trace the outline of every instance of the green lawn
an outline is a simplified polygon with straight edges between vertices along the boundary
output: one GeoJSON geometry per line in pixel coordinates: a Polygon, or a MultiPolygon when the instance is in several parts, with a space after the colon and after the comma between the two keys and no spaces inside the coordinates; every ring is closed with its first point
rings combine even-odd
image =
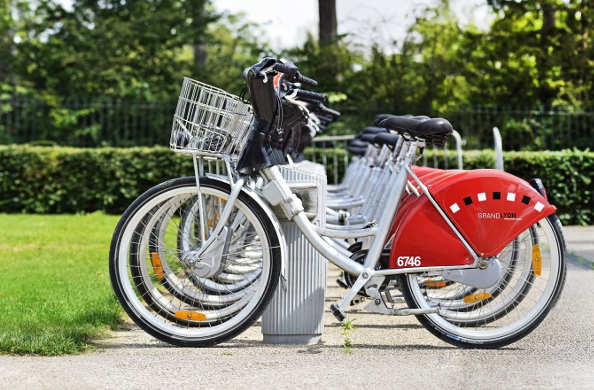
{"type": "Polygon", "coordinates": [[[121,318],[122,312],[111,290],[108,268],[108,254],[111,235],[119,217],[94,213],[83,215],[50,215],[0,214],[0,266],[5,270],[0,287],[0,353],[53,355],[79,352],[88,349],[90,340],[116,325],[121,318]]]}

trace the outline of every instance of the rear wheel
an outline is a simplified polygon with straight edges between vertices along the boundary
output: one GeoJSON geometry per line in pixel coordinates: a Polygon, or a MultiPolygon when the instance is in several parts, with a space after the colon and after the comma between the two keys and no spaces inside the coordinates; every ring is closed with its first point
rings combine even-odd
{"type": "MultiPolygon", "coordinates": [[[[243,223],[227,226],[220,235],[220,244],[215,251],[217,261],[213,263],[202,259],[194,263],[189,262],[187,253],[201,246],[202,240],[193,233],[201,230],[192,226],[201,219],[197,216],[195,178],[189,177],[171,180],[152,188],[139,197],[124,213],[114,232],[110,253],[110,275],[115,294],[132,320],[150,334],[166,342],[181,346],[208,346],[230,339],[250,326],[261,314],[277,286],[281,266],[279,242],[275,229],[263,209],[243,191],[235,202],[231,220],[243,223]],[[216,291],[204,287],[217,286],[216,291]]],[[[231,189],[227,183],[210,178],[201,178],[201,192],[207,204],[224,204],[228,198],[231,189]]]]}
{"type": "MultiPolygon", "coordinates": [[[[462,347],[491,348],[501,347],[523,338],[538,326],[558,299],[565,281],[564,242],[557,217],[553,215],[543,219],[521,234],[514,241],[514,256],[513,267],[502,275],[502,280],[495,284],[496,291],[485,289],[474,290],[471,296],[475,302],[464,310],[459,310],[444,303],[444,289],[427,289],[422,282],[432,275],[425,274],[410,274],[403,277],[403,293],[408,305],[412,308],[428,309],[439,307],[439,313],[416,316],[422,324],[435,335],[446,342],[462,347]]],[[[456,283],[451,287],[468,288],[460,283],[456,283]]]]}

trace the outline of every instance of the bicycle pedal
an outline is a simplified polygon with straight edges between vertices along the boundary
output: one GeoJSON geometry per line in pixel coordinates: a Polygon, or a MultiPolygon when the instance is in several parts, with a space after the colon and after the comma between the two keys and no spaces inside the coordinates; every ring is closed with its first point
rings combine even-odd
{"type": "Polygon", "coordinates": [[[346,317],[345,315],[340,309],[337,304],[331,304],[330,307],[330,309],[332,313],[339,322],[343,322],[344,321],[346,317]]]}
{"type": "Polygon", "coordinates": [[[341,288],[348,289],[349,287],[344,279],[344,276],[340,276],[342,277],[336,279],[336,282],[341,288]]]}

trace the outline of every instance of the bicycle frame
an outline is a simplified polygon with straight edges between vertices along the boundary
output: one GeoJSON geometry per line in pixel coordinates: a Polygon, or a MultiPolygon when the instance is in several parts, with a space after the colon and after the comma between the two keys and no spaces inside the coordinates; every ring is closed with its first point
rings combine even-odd
{"type": "MultiPolygon", "coordinates": [[[[465,239],[432,196],[428,190],[410,168],[415,158],[419,141],[403,139],[399,147],[392,156],[394,164],[385,169],[393,169],[395,176],[390,182],[382,214],[376,227],[348,229],[325,228],[314,225],[306,216],[301,202],[293,192],[276,166],[263,169],[259,172],[262,182],[266,183],[258,192],[271,205],[280,206],[288,219],[293,221],[316,250],[334,264],[345,271],[358,277],[339,305],[341,310],[348,306],[356,294],[374,277],[384,278],[387,276],[408,273],[460,269],[477,268],[481,259],[465,239]],[[387,241],[394,215],[400,204],[403,193],[408,184],[409,175],[416,181],[424,193],[455,235],[459,238],[474,260],[471,264],[463,265],[428,267],[413,267],[401,269],[375,269],[387,241]],[[350,238],[373,237],[363,264],[351,259],[344,251],[329,243],[328,237],[350,238]]],[[[232,192],[221,213],[221,217],[211,236],[207,239],[203,248],[206,248],[217,239],[216,235],[224,226],[239,190],[246,183],[242,177],[232,184],[232,192]]],[[[197,185],[199,185],[198,170],[196,169],[197,185]]]]}

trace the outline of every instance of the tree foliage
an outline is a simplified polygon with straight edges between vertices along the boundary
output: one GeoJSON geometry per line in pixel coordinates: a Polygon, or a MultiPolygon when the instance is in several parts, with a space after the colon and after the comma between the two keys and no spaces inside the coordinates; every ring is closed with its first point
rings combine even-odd
{"type": "Polygon", "coordinates": [[[71,12],[52,0],[41,0],[36,8],[32,10],[26,23],[16,59],[16,70],[34,89],[50,91],[60,96],[79,96],[96,95],[139,98],[168,97],[176,93],[177,85],[172,85],[171,81],[179,78],[191,65],[191,58],[185,59],[181,56],[185,42],[194,42],[194,35],[203,36],[205,31],[203,24],[195,23],[190,12],[193,1],[169,0],[126,1],[112,0],[95,1],[89,0],[74,0],[71,12]]]}
{"type": "Polygon", "coordinates": [[[473,37],[472,41],[478,44],[487,57],[491,59],[484,69],[477,68],[481,73],[494,75],[497,80],[485,80],[481,89],[494,95],[487,98],[516,103],[525,102],[537,103],[547,106],[562,104],[592,104],[594,82],[594,38],[591,31],[594,20],[594,5],[591,1],[571,0],[526,0],[521,2],[506,0],[489,0],[488,2],[498,14],[488,33],[473,37]]]}
{"type": "MultiPolygon", "coordinates": [[[[463,105],[541,107],[546,110],[569,105],[575,110],[583,110],[594,105],[594,44],[591,26],[594,21],[594,6],[591,0],[484,0],[495,14],[490,26],[463,25],[451,8],[448,0],[442,0],[418,12],[406,35],[390,48],[371,42],[364,48],[354,45],[351,35],[339,35],[323,44],[311,33],[304,44],[275,53],[269,48],[257,23],[247,21],[243,16],[217,11],[209,0],[75,0],[67,10],[55,0],[0,0],[0,100],[14,94],[35,96],[35,104],[44,106],[50,118],[38,120],[46,127],[36,133],[57,141],[77,132],[92,140],[78,144],[91,145],[98,128],[81,125],[93,114],[93,107],[70,108],[63,101],[77,97],[123,101],[168,102],[176,100],[182,76],[190,76],[239,94],[244,88],[241,71],[264,55],[283,55],[295,61],[304,73],[320,81],[320,89],[332,93],[334,105],[345,112],[342,124],[334,127],[334,132],[349,132],[367,123],[378,112],[407,113],[449,116],[463,105]]],[[[523,139],[534,140],[533,148],[544,144],[537,133],[543,125],[530,118],[514,118],[499,126],[507,132],[521,134],[523,139]]],[[[11,104],[0,102],[0,110],[11,110],[11,104]]],[[[0,117],[0,139],[3,124],[0,117]]]]}

